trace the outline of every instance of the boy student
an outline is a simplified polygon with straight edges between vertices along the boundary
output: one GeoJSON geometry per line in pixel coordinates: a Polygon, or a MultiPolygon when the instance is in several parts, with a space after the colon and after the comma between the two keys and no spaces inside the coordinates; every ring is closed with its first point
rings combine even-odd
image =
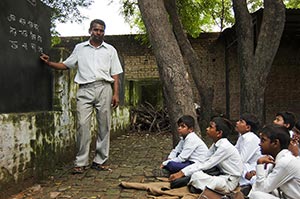
{"type": "Polygon", "coordinates": [[[208,137],[209,137],[214,141],[208,152],[208,158],[205,162],[201,162],[190,165],[184,168],[180,171],[170,176],[169,178],[170,182],[185,176],[192,176],[189,182],[190,190],[191,192],[198,193],[204,190],[205,186],[206,186],[212,189],[216,189],[220,191],[228,192],[234,190],[238,185],[243,170],[243,166],[241,158],[239,153],[235,147],[230,143],[227,137],[232,131],[233,127],[230,121],[224,118],[220,117],[214,117],[210,122],[209,127],[206,129],[208,137]],[[203,171],[217,166],[220,170],[221,174],[217,176],[209,175],[203,171]]]}
{"type": "Polygon", "coordinates": [[[293,130],[292,128],[293,134],[293,136],[291,142],[289,146],[289,150],[291,151],[294,156],[300,156],[300,147],[299,143],[300,139],[300,120],[298,120],[295,124],[293,130]]]}
{"type": "Polygon", "coordinates": [[[257,163],[256,176],[256,180],[249,195],[250,199],[277,199],[281,198],[292,199],[296,199],[300,198],[300,159],[292,155],[288,148],[290,141],[290,135],[287,129],[281,126],[275,124],[271,124],[266,126],[261,130],[260,135],[260,143],[261,151],[264,156],[258,159],[257,163]],[[268,163],[275,164],[274,168],[267,173],[265,169],[265,164],[270,164],[268,163]]]}
{"type": "Polygon", "coordinates": [[[259,145],[260,141],[259,137],[255,134],[259,126],[259,123],[257,119],[254,115],[247,113],[241,115],[239,120],[236,123],[236,125],[235,130],[239,133],[239,137],[235,146],[239,152],[241,156],[243,163],[243,171],[242,176],[240,180],[240,186],[244,187],[248,187],[247,193],[244,195],[247,195],[250,190],[252,184],[254,183],[255,179],[255,175],[256,163],[258,158],[261,157],[261,154],[259,145]]]}
{"type": "Polygon", "coordinates": [[[285,126],[289,131],[291,139],[293,137],[293,133],[292,128],[294,127],[295,123],[295,116],[292,112],[284,111],[282,112],[278,112],[275,116],[275,118],[273,122],[275,124],[277,124],[281,126],[285,126]]]}
{"type": "Polygon", "coordinates": [[[173,173],[177,172],[183,168],[187,166],[196,162],[203,162],[206,160],[206,156],[208,149],[205,143],[199,137],[194,131],[195,120],[192,116],[188,115],[184,115],[177,120],[178,129],[178,133],[181,139],[177,145],[170,153],[168,156],[168,159],[163,162],[160,167],[161,169],[166,170],[164,173],[173,173]]]}

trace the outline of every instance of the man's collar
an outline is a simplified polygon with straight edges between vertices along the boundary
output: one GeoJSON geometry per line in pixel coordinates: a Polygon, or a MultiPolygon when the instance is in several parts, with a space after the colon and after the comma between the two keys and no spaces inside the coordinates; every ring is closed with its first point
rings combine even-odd
{"type": "MultiPolygon", "coordinates": [[[[88,40],[84,42],[84,46],[89,46],[94,47],[90,42],[90,40],[88,40]]],[[[102,46],[106,48],[107,48],[107,43],[103,41],[101,45],[96,48],[98,48],[102,47],[102,46]]]]}

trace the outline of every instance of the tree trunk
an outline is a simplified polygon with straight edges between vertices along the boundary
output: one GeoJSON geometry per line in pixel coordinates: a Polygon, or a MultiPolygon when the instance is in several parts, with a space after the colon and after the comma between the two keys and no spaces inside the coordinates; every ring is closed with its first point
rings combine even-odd
{"type": "Polygon", "coordinates": [[[254,34],[255,31],[252,22],[252,18],[247,8],[246,0],[233,0],[233,5],[236,22],[236,29],[238,40],[238,51],[239,63],[241,68],[240,89],[240,112],[242,113],[247,112],[255,114],[261,122],[265,123],[264,106],[264,96],[267,80],[273,61],[278,49],[284,27],[285,19],[285,7],[282,0],[264,0],[264,6],[262,23],[259,29],[258,37],[256,38],[254,34]]]}
{"type": "Polygon", "coordinates": [[[208,76],[208,72],[199,64],[201,63],[197,54],[194,50],[190,42],[187,37],[177,11],[176,0],[165,0],[165,5],[168,13],[169,13],[175,35],[179,46],[182,53],[183,57],[187,60],[190,67],[190,73],[196,86],[198,92],[200,96],[201,104],[200,103],[201,109],[199,119],[199,124],[202,131],[206,128],[209,122],[212,115],[212,106],[214,94],[214,90],[212,85],[206,80],[208,76]]]}
{"type": "MultiPolygon", "coordinates": [[[[144,23],[146,27],[150,42],[152,45],[155,57],[157,62],[159,74],[163,85],[163,89],[166,101],[166,103],[171,123],[171,127],[173,135],[173,145],[177,144],[178,140],[177,127],[177,120],[184,114],[189,114],[196,118],[196,114],[194,109],[192,88],[189,79],[187,70],[184,66],[184,62],[180,50],[168,19],[168,17],[163,0],[139,0],[138,3],[144,23]]],[[[199,131],[196,125],[194,130],[199,131]]]]}

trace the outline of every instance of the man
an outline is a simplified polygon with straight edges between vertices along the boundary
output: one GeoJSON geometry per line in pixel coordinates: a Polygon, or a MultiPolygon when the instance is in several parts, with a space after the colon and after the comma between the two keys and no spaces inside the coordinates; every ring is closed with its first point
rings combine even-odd
{"type": "Polygon", "coordinates": [[[77,67],[77,73],[74,80],[79,86],[77,94],[77,118],[78,122],[77,137],[77,142],[78,152],[75,161],[75,166],[73,172],[75,174],[83,173],[89,164],[89,154],[91,138],[90,127],[91,116],[94,108],[96,109],[98,126],[98,132],[96,146],[96,154],[92,164],[91,168],[98,170],[108,169],[103,164],[108,160],[109,150],[109,137],[111,122],[111,107],[116,108],[119,103],[119,74],[123,72],[117,53],[116,49],[112,46],[103,41],[106,26],[103,20],[96,19],[91,21],[89,30],[90,36],[89,40],[76,45],[71,55],[64,61],[59,63],[50,61],[49,55],[42,54],[40,57],[46,64],[55,69],[64,70],[77,67]],[[111,85],[113,82],[113,90],[111,85]]]}

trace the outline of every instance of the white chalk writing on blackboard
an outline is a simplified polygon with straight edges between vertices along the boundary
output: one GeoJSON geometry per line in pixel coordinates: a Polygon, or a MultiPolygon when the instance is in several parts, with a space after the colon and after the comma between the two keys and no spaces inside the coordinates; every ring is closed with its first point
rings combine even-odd
{"type": "Polygon", "coordinates": [[[12,14],[11,14],[7,17],[8,21],[12,22],[10,21],[16,21],[16,16],[12,14]]]}
{"type": "Polygon", "coordinates": [[[28,47],[27,43],[23,43],[22,46],[25,50],[28,50],[28,47]]]}
{"type": "Polygon", "coordinates": [[[17,49],[18,47],[18,41],[9,40],[9,41],[11,44],[11,48],[13,49],[17,49]]]}
{"type": "Polygon", "coordinates": [[[43,40],[41,35],[39,35],[39,25],[36,23],[30,20],[26,20],[25,18],[16,16],[16,15],[12,13],[7,16],[7,19],[10,24],[9,30],[9,34],[13,36],[16,39],[13,39],[9,40],[10,46],[13,49],[17,49],[20,47],[26,51],[30,49],[34,51],[35,52],[39,52],[39,53],[43,52],[43,48],[39,45],[41,45],[43,40]],[[29,38],[31,42],[25,41],[23,40],[25,39],[29,38]],[[19,30],[18,28],[21,24],[21,28],[19,30]],[[23,36],[21,37],[17,37],[18,35],[23,36]],[[34,42],[38,42],[39,43],[34,43],[34,42]]]}
{"type": "Polygon", "coordinates": [[[14,36],[18,35],[17,34],[17,29],[13,27],[10,26],[10,33],[14,36]]]}
{"type": "Polygon", "coordinates": [[[32,6],[36,6],[36,2],[37,4],[36,0],[27,0],[32,6]]]}
{"type": "Polygon", "coordinates": [[[20,18],[19,21],[20,24],[25,25],[26,25],[26,20],[24,18],[20,18]]]}

